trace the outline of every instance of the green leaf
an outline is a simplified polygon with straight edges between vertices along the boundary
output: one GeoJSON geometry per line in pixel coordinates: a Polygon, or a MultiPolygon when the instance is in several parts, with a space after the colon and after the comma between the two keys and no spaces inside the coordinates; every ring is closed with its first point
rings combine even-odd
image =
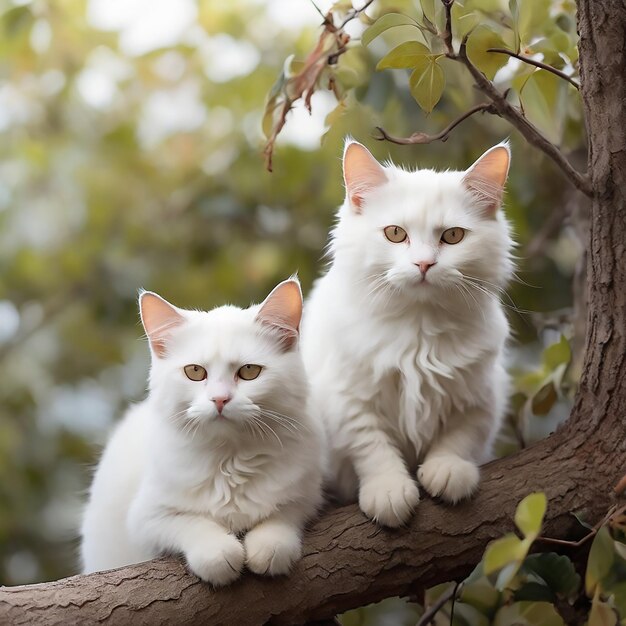
{"type": "Polygon", "coordinates": [[[421,0],[421,6],[424,18],[430,22],[431,24],[440,29],[443,25],[443,14],[444,16],[443,3],[439,0],[421,0]]]}
{"type": "Polygon", "coordinates": [[[18,6],[7,11],[2,17],[5,33],[9,36],[16,36],[19,34],[32,24],[33,20],[33,15],[29,6],[18,6]]]}
{"type": "Polygon", "coordinates": [[[399,26],[413,26],[418,27],[417,23],[413,19],[406,15],[399,13],[387,13],[379,18],[375,23],[364,31],[361,37],[361,42],[363,46],[367,46],[377,37],[387,30],[399,26]]]}
{"type": "Polygon", "coordinates": [[[516,52],[519,52],[520,47],[519,24],[519,4],[518,0],[509,0],[509,8],[511,13],[513,25],[514,45],[516,52]]]}
{"type": "Polygon", "coordinates": [[[431,58],[421,67],[417,67],[412,73],[409,80],[410,90],[412,95],[419,105],[426,113],[430,113],[439,101],[443,92],[445,85],[445,76],[441,68],[435,58],[431,58]]]}
{"type": "Polygon", "coordinates": [[[480,16],[478,12],[474,10],[474,7],[463,6],[457,2],[455,2],[452,7],[451,13],[453,22],[452,23],[452,31],[456,37],[462,38],[476,27],[480,21],[480,16]]]}
{"type": "Polygon", "coordinates": [[[376,70],[391,69],[414,68],[425,63],[428,57],[432,56],[430,50],[422,43],[415,41],[409,41],[401,44],[392,50],[377,63],[376,70]]]}
{"type": "Polygon", "coordinates": [[[520,570],[526,574],[532,573],[534,576],[539,578],[555,593],[568,598],[574,597],[578,591],[581,583],[581,579],[574,567],[570,559],[566,556],[553,553],[531,554],[525,560],[520,570]]]}
{"type": "Polygon", "coordinates": [[[555,595],[547,585],[532,581],[523,584],[519,589],[515,590],[513,597],[515,601],[541,601],[554,603],[556,599],[555,595]]]}
{"type": "Polygon", "coordinates": [[[565,336],[561,335],[560,341],[549,346],[543,351],[542,360],[546,368],[550,371],[555,370],[560,364],[568,364],[571,359],[571,348],[565,336]]]}
{"type": "Polygon", "coordinates": [[[579,524],[580,524],[584,527],[589,530],[593,530],[594,529],[593,525],[590,524],[586,521],[585,521],[583,517],[584,513],[580,512],[574,512],[571,514],[575,517],[579,524]]]}
{"type": "Polygon", "coordinates": [[[551,380],[539,389],[539,390],[533,397],[531,402],[532,410],[535,415],[547,415],[557,400],[558,396],[553,382],[551,380]]]}
{"type": "Polygon", "coordinates": [[[550,3],[543,0],[521,0],[519,4],[519,17],[518,24],[519,34],[522,44],[526,44],[530,42],[534,36],[541,34],[547,23],[551,22],[549,14],[550,8],[550,3]]]}
{"type": "Polygon", "coordinates": [[[461,601],[472,606],[481,612],[487,614],[491,614],[500,603],[500,592],[494,588],[487,578],[484,576],[478,580],[473,582],[465,582],[460,597],[461,601]]]}
{"type": "Polygon", "coordinates": [[[590,550],[587,565],[585,580],[585,589],[589,598],[593,597],[597,590],[602,590],[601,582],[610,571],[615,557],[613,541],[609,531],[606,527],[602,527],[597,533],[590,550]]]}
{"type": "Polygon", "coordinates": [[[541,492],[537,492],[526,496],[518,505],[515,515],[515,524],[525,537],[534,540],[539,534],[545,513],[547,504],[547,500],[545,494],[541,492]]]}
{"type": "Polygon", "coordinates": [[[563,113],[564,99],[568,85],[566,81],[545,70],[536,70],[525,82],[519,94],[526,116],[554,143],[560,143],[563,132],[564,121],[565,117],[563,113]]]}
{"type": "Polygon", "coordinates": [[[494,626],[510,626],[514,624],[517,626],[566,626],[553,605],[547,602],[539,602],[521,601],[501,608],[496,615],[494,622],[494,626]]]}
{"type": "Polygon", "coordinates": [[[511,563],[521,562],[526,555],[527,550],[520,539],[511,532],[503,537],[494,541],[488,545],[484,555],[483,564],[484,571],[486,575],[493,573],[501,569],[505,566],[511,563]]]}
{"type": "Polygon", "coordinates": [[[619,612],[621,616],[626,616],[626,581],[620,582],[611,586],[609,592],[612,603],[619,612]]]}
{"type": "Polygon", "coordinates": [[[483,25],[478,27],[471,33],[467,42],[467,53],[470,60],[488,79],[493,79],[498,70],[506,64],[509,59],[508,55],[486,51],[491,48],[506,48],[506,44],[500,35],[492,30],[488,27],[483,25]]]}
{"type": "Polygon", "coordinates": [[[614,610],[606,603],[601,600],[599,588],[598,590],[597,588],[593,598],[592,605],[589,615],[588,626],[616,626],[618,622],[618,618],[614,610]]]}

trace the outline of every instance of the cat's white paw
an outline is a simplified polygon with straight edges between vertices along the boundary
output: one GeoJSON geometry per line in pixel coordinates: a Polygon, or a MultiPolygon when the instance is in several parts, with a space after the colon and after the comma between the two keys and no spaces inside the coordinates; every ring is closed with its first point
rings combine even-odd
{"type": "Polygon", "coordinates": [[[189,567],[193,573],[203,580],[212,584],[217,587],[227,585],[238,578],[243,568],[245,556],[244,548],[240,541],[232,535],[225,534],[218,537],[209,537],[206,541],[201,541],[191,549],[186,552],[185,556],[189,567]]]}
{"type": "Polygon", "coordinates": [[[439,496],[448,502],[455,503],[472,495],[479,483],[479,469],[475,464],[455,455],[447,455],[428,459],[420,467],[417,474],[419,482],[433,497],[439,496]]]}
{"type": "Polygon", "coordinates": [[[298,530],[286,524],[261,523],[248,532],[244,540],[247,566],[254,573],[273,576],[288,574],[292,566],[301,556],[301,538],[298,530]]]}
{"type": "Polygon", "coordinates": [[[382,475],[362,481],[359,491],[359,504],[362,511],[369,517],[383,526],[392,527],[399,527],[408,521],[419,500],[419,491],[417,485],[408,474],[395,473],[387,475],[382,475]]]}

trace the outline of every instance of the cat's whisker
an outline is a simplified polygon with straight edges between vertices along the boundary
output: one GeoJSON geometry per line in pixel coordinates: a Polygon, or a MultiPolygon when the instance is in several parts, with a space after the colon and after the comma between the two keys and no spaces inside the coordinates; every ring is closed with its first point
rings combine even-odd
{"type": "Polygon", "coordinates": [[[268,424],[262,420],[257,416],[252,416],[253,421],[269,435],[270,432],[274,436],[282,449],[284,448],[283,442],[273,428],[268,424]]]}
{"type": "Polygon", "coordinates": [[[298,433],[300,429],[296,423],[286,420],[279,416],[272,415],[264,411],[261,415],[271,420],[288,430],[294,434],[298,433]]]}
{"type": "Polygon", "coordinates": [[[269,424],[265,423],[265,425],[274,436],[282,449],[285,448],[281,439],[275,431],[269,424]]]}
{"type": "Polygon", "coordinates": [[[484,321],[485,315],[484,308],[481,306],[476,297],[470,290],[467,284],[461,283],[459,283],[459,286],[462,286],[462,291],[466,292],[468,296],[472,298],[476,305],[476,308],[480,310],[484,321]]]}
{"type": "Polygon", "coordinates": [[[509,300],[510,304],[502,301],[498,294],[485,286],[481,284],[481,280],[474,277],[464,276],[465,282],[474,288],[499,301],[502,306],[520,314],[531,314],[532,312],[518,307],[507,292],[502,288],[500,288],[492,283],[488,283],[488,281],[482,281],[496,288],[509,300]]]}
{"type": "Polygon", "coordinates": [[[472,308],[472,307],[466,296],[464,288],[464,284],[463,286],[462,283],[455,283],[454,286],[456,287],[463,298],[469,310],[473,309],[472,308]]]}

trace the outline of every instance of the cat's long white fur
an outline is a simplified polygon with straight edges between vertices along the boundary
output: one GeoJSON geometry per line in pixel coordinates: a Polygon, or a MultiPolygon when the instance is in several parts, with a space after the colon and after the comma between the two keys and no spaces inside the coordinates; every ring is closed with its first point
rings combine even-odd
{"type": "MultiPolygon", "coordinates": [[[[255,572],[269,575],[286,573],[300,554],[302,528],[321,504],[322,450],[320,425],[310,419],[307,407],[307,385],[297,344],[285,344],[284,325],[291,312],[282,315],[279,301],[272,310],[277,327],[259,323],[260,305],[243,310],[228,305],[209,312],[186,311],[172,307],[174,317],[151,333],[166,332],[166,353],[158,355],[153,341],[149,393],[146,400],[130,409],[112,434],[97,468],[83,520],[81,552],[84,573],[143,561],[164,553],[183,553],[193,573],[218,586],[236,579],[245,564],[255,572]],[[224,408],[224,417],[218,415],[210,397],[219,384],[233,385],[233,397],[224,408]],[[237,368],[246,363],[262,364],[264,368],[256,380],[231,382],[237,368]],[[200,364],[208,370],[207,381],[190,381],[182,372],[186,364],[200,364]]],[[[297,323],[288,330],[297,336],[297,323]]]]}
{"type": "Polygon", "coordinates": [[[430,493],[453,503],[470,495],[477,488],[480,463],[487,459],[508,398],[508,380],[503,361],[509,327],[497,294],[512,273],[510,228],[499,207],[510,153],[505,143],[491,150],[467,172],[406,171],[391,164],[381,167],[360,144],[348,143],[343,162],[347,193],[330,240],[331,265],[327,273],[317,281],[304,310],[302,349],[312,391],[312,407],[324,423],[331,448],[331,482],[342,499],[358,498],[363,512],[385,525],[397,526],[407,521],[419,498],[416,480],[430,493]],[[454,227],[465,228],[465,238],[454,246],[440,242],[443,230],[454,227]],[[389,225],[401,226],[409,234],[406,243],[391,243],[382,230],[389,225]],[[426,274],[427,284],[422,283],[419,261],[435,262],[426,274]]]}

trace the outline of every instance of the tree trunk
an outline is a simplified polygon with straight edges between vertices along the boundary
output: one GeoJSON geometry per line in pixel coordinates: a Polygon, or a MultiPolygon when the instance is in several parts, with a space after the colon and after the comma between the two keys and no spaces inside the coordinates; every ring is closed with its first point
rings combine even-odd
{"type": "Polygon", "coordinates": [[[612,0],[579,0],[581,87],[589,140],[589,169],[593,192],[588,245],[588,321],[584,371],[570,421],[554,435],[519,454],[487,465],[480,491],[473,501],[453,507],[429,500],[423,501],[409,527],[394,531],[380,529],[365,519],[354,505],[326,512],[307,534],[303,557],[290,577],[271,580],[249,575],[228,588],[215,591],[187,573],[178,560],[160,560],[104,573],[75,577],[47,584],[0,589],[0,622],[12,624],[65,624],[105,622],[112,624],[263,624],[267,622],[289,625],[329,618],[337,613],[394,595],[413,595],[436,583],[465,577],[480,559],[487,543],[513,528],[512,518],[517,502],[531,491],[543,490],[550,499],[544,535],[571,539],[580,530],[570,512],[582,512],[588,521],[600,520],[613,501],[612,488],[626,470],[626,378],[623,371],[626,354],[626,208],[626,55],[626,5],[612,0]]]}

